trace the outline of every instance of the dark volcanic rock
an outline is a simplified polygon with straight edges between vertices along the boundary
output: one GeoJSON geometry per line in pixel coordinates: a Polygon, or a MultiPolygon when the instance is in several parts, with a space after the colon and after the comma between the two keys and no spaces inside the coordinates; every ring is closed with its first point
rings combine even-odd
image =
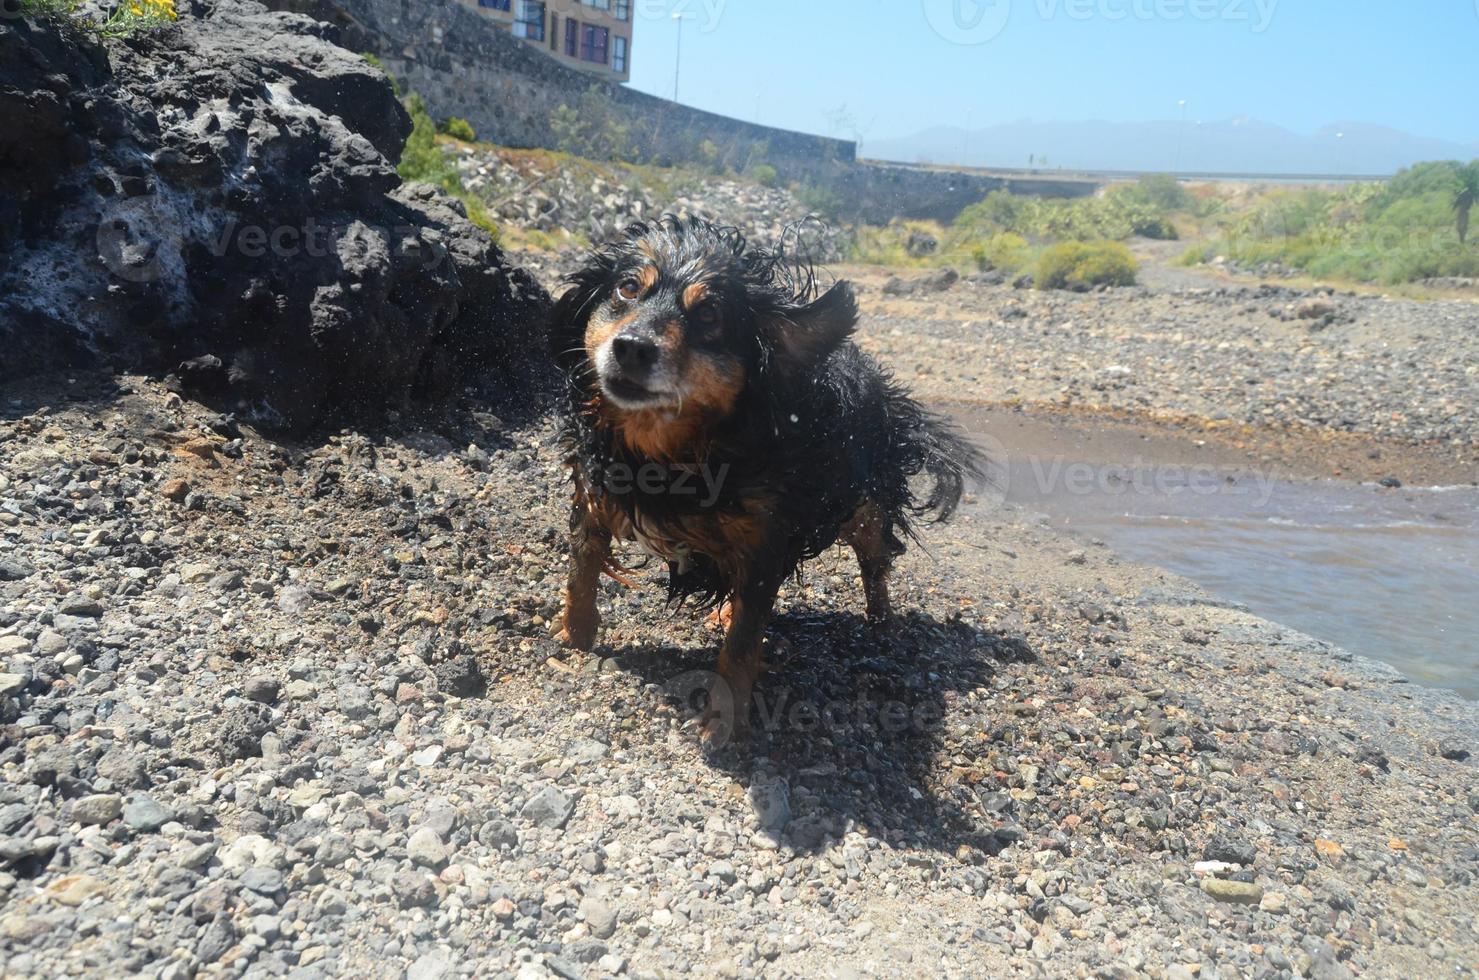
{"type": "Polygon", "coordinates": [[[182,374],[180,385],[256,422],[301,428],[487,382],[491,391],[527,387],[549,298],[529,276],[509,266],[488,235],[467,221],[459,203],[424,185],[403,186],[393,167],[411,125],[384,76],[361,58],[324,40],[325,26],[295,14],[271,12],[248,0],[221,0],[211,4],[182,3],[178,24],[130,40],[102,42],[43,20],[0,19],[0,350],[0,380],[92,365],[165,371],[184,363],[220,367],[182,374]]]}

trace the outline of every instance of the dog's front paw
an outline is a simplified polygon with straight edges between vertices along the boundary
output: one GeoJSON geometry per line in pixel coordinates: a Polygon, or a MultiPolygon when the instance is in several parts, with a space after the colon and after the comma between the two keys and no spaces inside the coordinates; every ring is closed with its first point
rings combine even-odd
{"type": "Polygon", "coordinates": [[[699,738],[705,750],[716,751],[732,744],[742,745],[749,742],[752,733],[748,711],[738,714],[731,710],[709,709],[699,717],[699,738]]]}
{"type": "Polygon", "coordinates": [[[595,645],[598,627],[597,619],[572,616],[568,610],[561,615],[554,637],[563,646],[586,652],[591,651],[595,645]]]}

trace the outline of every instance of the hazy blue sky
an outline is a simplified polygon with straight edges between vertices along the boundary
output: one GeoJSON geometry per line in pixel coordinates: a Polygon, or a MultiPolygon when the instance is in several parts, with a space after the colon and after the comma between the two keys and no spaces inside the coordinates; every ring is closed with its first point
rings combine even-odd
{"type": "Polygon", "coordinates": [[[1389,125],[1412,133],[1472,143],[1479,139],[1479,0],[994,0],[690,0],[635,0],[634,88],[672,97],[677,28],[670,13],[684,8],[681,100],[698,107],[788,128],[828,133],[828,111],[846,105],[871,138],[902,136],[938,124],[983,126],[1017,120],[1141,120],[1177,118],[1177,100],[1187,99],[1189,119],[1214,120],[1246,115],[1306,133],[1328,123],[1365,122],[1389,125]]]}

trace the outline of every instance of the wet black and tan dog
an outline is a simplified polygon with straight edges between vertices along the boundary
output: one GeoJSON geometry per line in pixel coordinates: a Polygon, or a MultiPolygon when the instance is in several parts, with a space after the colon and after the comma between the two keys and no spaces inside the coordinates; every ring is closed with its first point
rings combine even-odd
{"type": "Polygon", "coordinates": [[[610,551],[613,539],[635,541],[667,562],[673,599],[695,598],[728,614],[718,671],[732,689],[737,732],[746,729],[753,686],[761,669],[762,638],[780,585],[804,563],[840,540],[852,546],[860,563],[869,619],[880,623],[889,617],[888,569],[918,517],[947,518],[956,508],[967,480],[982,474],[981,455],[941,419],[926,411],[850,340],[858,313],[853,291],[846,281],[820,291],[808,265],[788,259],[784,244],[773,250],[748,246],[740,233],[699,220],[670,217],[628,228],[625,239],[595,251],[555,307],[552,332],[555,353],[569,384],[562,437],[574,478],[571,569],[559,633],[563,643],[588,651],[597,635],[596,593],[602,572],[621,577],[610,551]],[[928,494],[916,495],[910,479],[923,474],[933,480],[928,494]]]}

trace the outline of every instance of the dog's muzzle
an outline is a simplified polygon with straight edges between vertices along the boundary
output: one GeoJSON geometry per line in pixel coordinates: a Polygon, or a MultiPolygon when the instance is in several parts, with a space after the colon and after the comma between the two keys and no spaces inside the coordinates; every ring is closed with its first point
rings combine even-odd
{"type": "Polygon", "coordinates": [[[609,340],[598,353],[596,366],[603,391],[620,408],[647,408],[659,406],[670,401],[673,387],[661,348],[655,339],[638,332],[623,332],[609,340]]]}

